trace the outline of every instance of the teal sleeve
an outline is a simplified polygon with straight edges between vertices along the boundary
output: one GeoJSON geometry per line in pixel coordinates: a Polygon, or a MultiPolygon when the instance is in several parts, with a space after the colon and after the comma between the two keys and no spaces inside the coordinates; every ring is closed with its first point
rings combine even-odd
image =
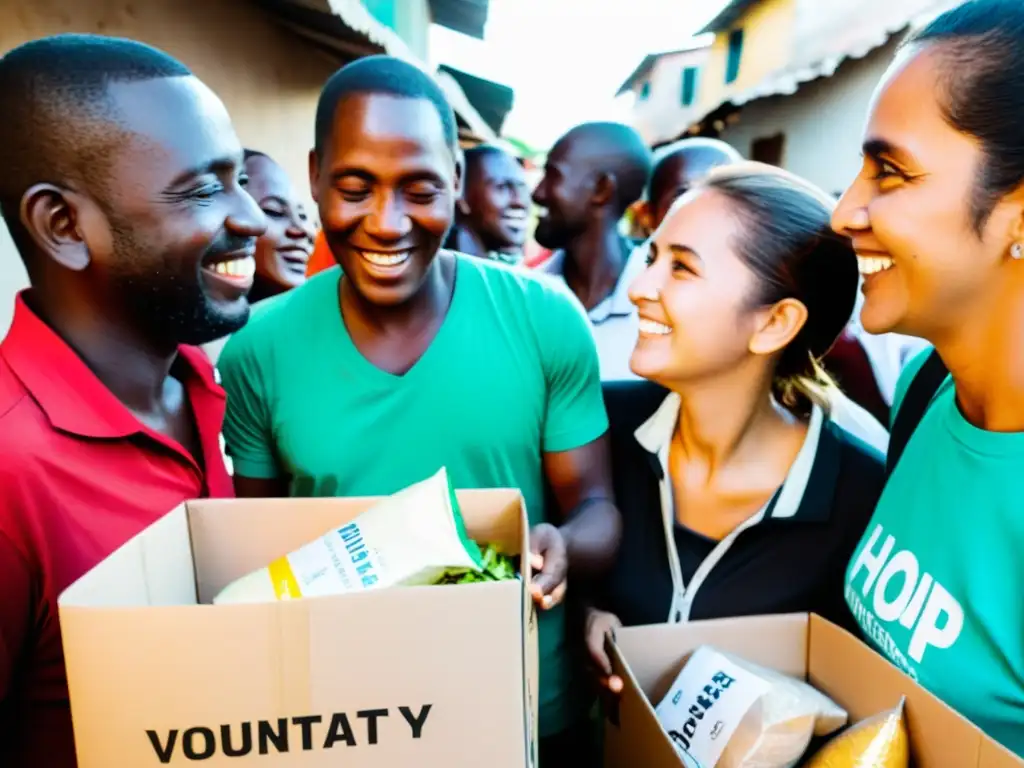
{"type": "Polygon", "coordinates": [[[890,430],[894,424],[904,397],[911,383],[934,349],[929,345],[911,358],[904,366],[897,381],[892,406],[890,410],[890,430]]]}
{"type": "Polygon", "coordinates": [[[547,407],[543,433],[542,451],[550,453],[572,450],[587,445],[603,435],[609,427],[601,388],[599,360],[589,321],[582,306],[566,291],[550,288],[544,294],[544,301],[534,318],[537,323],[547,387],[547,407]]]}
{"type": "Polygon", "coordinates": [[[226,411],[223,431],[227,452],[232,460],[235,475],[255,479],[273,479],[281,476],[282,472],[276,458],[265,378],[252,344],[252,338],[243,332],[229,339],[217,363],[227,395],[226,411]]]}

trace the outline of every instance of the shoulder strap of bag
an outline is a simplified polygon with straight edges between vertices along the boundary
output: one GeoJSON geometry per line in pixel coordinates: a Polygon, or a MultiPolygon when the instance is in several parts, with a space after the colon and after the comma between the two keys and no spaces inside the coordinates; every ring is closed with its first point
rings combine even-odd
{"type": "Polygon", "coordinates": [[[886,472],[887,476],[892,474],[907,444],[931,403],[933,398],[949,373],[937,352],[933,350],[912,381],[900,405],[891,431],[886,463],[886,472]]]}

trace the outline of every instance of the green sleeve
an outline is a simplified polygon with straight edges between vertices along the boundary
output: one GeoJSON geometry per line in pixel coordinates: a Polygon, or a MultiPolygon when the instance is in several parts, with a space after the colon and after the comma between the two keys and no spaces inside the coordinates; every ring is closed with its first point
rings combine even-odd
{"type": "Polygon", "coordinates": [[[543,301],[535,314],[547,389],[547,405],[542,444],[543,451],[549,453],[572,450],[593,442],[608,430],[608,421],[601,388],[599,360],[588,317],[576,298],[564,290],[549,287],[543,294],[543,301]]]}
{"type": "Polygon", "coordinates": [[[897,381],[892,406],[890,410],[890,430],[894,424],[904,397],[911,383],[933,351],[933,347],[929,345],[911,358],[904,366],[897,381]]]}
{"type": "Polygon", "coordinates": [[[227,396],[226,411],[223,430],[227,453],[231,457],[235,475],[255,479],[272,479],[283,475],[276,459],[265,376],[258,359],[251,335],[243,331],[232,337],[224,348],[218,361],[218,367],[227,396]]]}

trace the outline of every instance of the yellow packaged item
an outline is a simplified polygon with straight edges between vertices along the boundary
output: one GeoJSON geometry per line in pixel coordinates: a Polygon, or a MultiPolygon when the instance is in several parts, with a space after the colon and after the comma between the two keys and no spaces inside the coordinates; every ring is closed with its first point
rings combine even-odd
{"type": "Polygon", "coordinates": [[[337,594],[396,586],[428,585],[453,575],[485,571],[480,548],[468,535],[446,471],[443,467],[439,472],[380,501],[356,518],[262,568],[229,584],[213,600],[214,604],[267,602],[337,594]]]}
{"type": "Polygon", "coordinates": [[[909,739],[904,720],[904,703],[902,699],[896,708],[859,722],[830,741],[806,764],[804,768],[909,768],[909,739]]]}

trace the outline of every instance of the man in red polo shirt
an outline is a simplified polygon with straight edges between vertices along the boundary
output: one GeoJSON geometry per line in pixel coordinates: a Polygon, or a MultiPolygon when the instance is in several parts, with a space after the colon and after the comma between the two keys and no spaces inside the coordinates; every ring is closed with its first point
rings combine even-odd
{"type": "Polygon", "coordinates": [[[239,329],[247,320],[255,241],[266,225],[260,210],[243,189],[242,149],[221,101],[179,62],[148,46],[121,39],[67,35],[28,43],[0,58],[0,101],[6,113],[0,124],[0,208],[26,266],[32,286],[17,298],[13,324],[0,349],[0,766],[7,768],[72,768],[76,765],[57,609],[58,594],[102,559],[185,499],[232,494],[219,440],[225,399],[208,359],[195,346],[239,329]]]}

